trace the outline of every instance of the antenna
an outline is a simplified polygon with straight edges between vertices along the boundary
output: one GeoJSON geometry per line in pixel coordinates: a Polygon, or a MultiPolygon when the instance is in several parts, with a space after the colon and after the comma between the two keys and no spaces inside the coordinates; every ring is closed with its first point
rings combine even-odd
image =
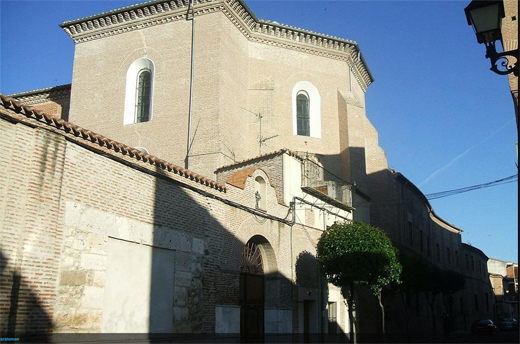
{"type": "Polygon", "coordinates": [[[263,115],[262,117],[261,113],[256,113],[247,109],[243,107],[241,107],[242,109],[247,111],[253,114],[257,117],[259,118],[259,138],[258,142],[259,146],[259,155],[263,154],[262,153],[262,146],[264,143],[266,141],[275,137],[279,136],[280,135],[275,135],[265,138],[262,135],[262,121],[263,115]]]}
{"type": "Polygon", "coordinates": [[[261,148],[264,143],[264,142],[268,140],[276,137],[280,135],[274,135],[266,138],[262,138],[264,137],[260,136],[259,143],[259,152],[261,156],[262,152],[261,148]]]}

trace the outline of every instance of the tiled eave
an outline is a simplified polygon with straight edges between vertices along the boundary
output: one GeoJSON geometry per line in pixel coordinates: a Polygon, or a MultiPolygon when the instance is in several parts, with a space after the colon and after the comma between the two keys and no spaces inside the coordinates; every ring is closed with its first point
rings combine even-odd
{"type": "MultiPolygon", "coordinates": [[[[249,40],[344,61],[352,67],[353,74],[364,91],[374,80],[356,42],[318,33],[273,22],[258,19],[242,0],[197,0],[194,7],[194,15],[198,16],[219,11],[223,12],[229,19],[249,40]]],[[[151,1],[136,5],[125,7],[97,15],[71,21],[66,21],[60,25],[71,38],[77,43],[83,42],[179,20],[187,20],[189,0],[171,0],[169,1],[151,1]]]]}
{"type": "Polygon", "coordinates": [[[57,99],[70,98],[71,84],[66,84],[57,86],[34,90],[17,93],[8,95],[8,97],[16,99],[18,101],[22,101],[26,105],[31,105],[40,103],[49,99],[57,99]]]}
{"type": "Polygon", "coordinates": [[[283,154],[287,154],[301,161],[305,160],[297,154],[288,149],[284,148],[283,149],[258,156],[228,165],[219,167],[215,172],[217,174],[226,171],[231,170],[245,166],[258,161],[268,160],[274,157],[283,154]]]}
{"type": "Polygon", "coordinates": [[[12,98],[7,97],[0,93],[0,110],[5,109],[9,111],[0,111],[2,115],[10,116],[12,120],[17,120],[12,113],[25,117],[31,121],[35,121],[41,126],[47,127],[67,135],[79,143],[86,141],[90,144],[103,148],[111,154],[115,156],[120,155],[131,158],[137,162],[147,163],[161,170],[173,173],[199,184],[206,186],[219,191],[226,192],[226,186],[188,170],[136,149],[112,140],[59,118],[51,116],[34,108],[22,105],[12,98]]]}

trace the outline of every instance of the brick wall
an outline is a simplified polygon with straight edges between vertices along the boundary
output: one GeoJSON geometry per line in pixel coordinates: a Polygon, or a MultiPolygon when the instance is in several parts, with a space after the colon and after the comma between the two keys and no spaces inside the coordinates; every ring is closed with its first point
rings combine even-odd
{"type": "MultiPolygon", "coordinates": [[[[258,169],[245,181],[244,188],[229,187],[226,193],[189,176],[160,168],[150,159],[138,159],[116,152],[113,147],[93,141],[45,119],[22,115],[23,109],[15,111],[0,109],[1,142],[3,151],[0,162],[5,178],[0,182],[2,219],[0,223],[2,267],[0,307],[2,336],[58,332],[103,332],[108,328],[104,298],[110,287],[106,273],[110,267],[110,242],[114,240],[173,252],[175,271],[173,309],[174,332],[215,332],[215,305],[238,305],[238,280],[241,254],[245,243],[254,238],[263,248],[269,294],[265,304],[272,310],[290,311],[297,320],[303,316],[295,298],[297,262],[302,253],[315,257],[315,248],[322,231],[306,226],[290,225],[285,218],[289,207],[280,204],[276,189],[282,185],[282,155],[255,165],[258,169]],[[261,176],[267,180],[267,211],[264,215],[254,208],[255,176],[261,176]]],[[[152,295],[149,305],[150,317],[162,313],[152,306],[158,295],[152,295]]],[[[165,264],[152,259],[151,280],[154,284],[154,264],[165,264]]],[[[299,278],[318,278],[311,268],[309,276],[299,278]]]]}
{"type": "Polygon", "coordinates": [[[2,148],[3,152],[0,162],[2,170],[2,196],[0,200],[0,207],[2,214],[0,225],[2,265],[2,275],[0,305],[2,336],[14,331],[21,332],[35,332],[44,333],[51,329],[55,306],[57,275],[61,242],[63,217],[60,193],[62,183],[66,141],[61,137],[40,128],[32,129],[22,125],[15,125],[2,120],[2,148]]]}

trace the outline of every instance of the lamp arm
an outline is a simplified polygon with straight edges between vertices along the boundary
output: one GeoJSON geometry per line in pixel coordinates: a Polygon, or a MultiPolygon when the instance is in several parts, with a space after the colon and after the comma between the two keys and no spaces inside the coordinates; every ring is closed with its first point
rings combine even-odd
{"type": "Polygon", "coordinates": [[[518,49],[499,53],[496,50],[495,43],[494,41],[486,44],[486,58],[489,58],[491,63],[491,70],[497,74],[502,75],[506,75],[512,73],[516,76],[518,76],[518,61],[519,51],[518,49]],[[499,63],[502,69],[497,68],[499,63]],[[514,60],[514,65],[512,64],[514,60]]]}

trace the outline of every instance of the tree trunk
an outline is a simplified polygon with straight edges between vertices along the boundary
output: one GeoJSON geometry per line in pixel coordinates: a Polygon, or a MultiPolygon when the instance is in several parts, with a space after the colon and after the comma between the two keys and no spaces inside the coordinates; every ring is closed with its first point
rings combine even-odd
{"type": "Polygon", "coordinates": [[[356,344],[357,344],[356,331],[354,330],[355,328],[354,305],[354,283],[352,282],[348,289],[345,286],[341,290],[344,298],[347,302],[348,306],[349,319],[350,329],[350,339],[351,343],[356,344]]]}
{"type": "Polygon", "coordinates": [[[381,318],[382,332],[384,338],[385,332],[385,311],[384,307],[382,303],[382,292],[380,288],[377,295],[378,299],[379,305],[381,309],[381,318]]]}

